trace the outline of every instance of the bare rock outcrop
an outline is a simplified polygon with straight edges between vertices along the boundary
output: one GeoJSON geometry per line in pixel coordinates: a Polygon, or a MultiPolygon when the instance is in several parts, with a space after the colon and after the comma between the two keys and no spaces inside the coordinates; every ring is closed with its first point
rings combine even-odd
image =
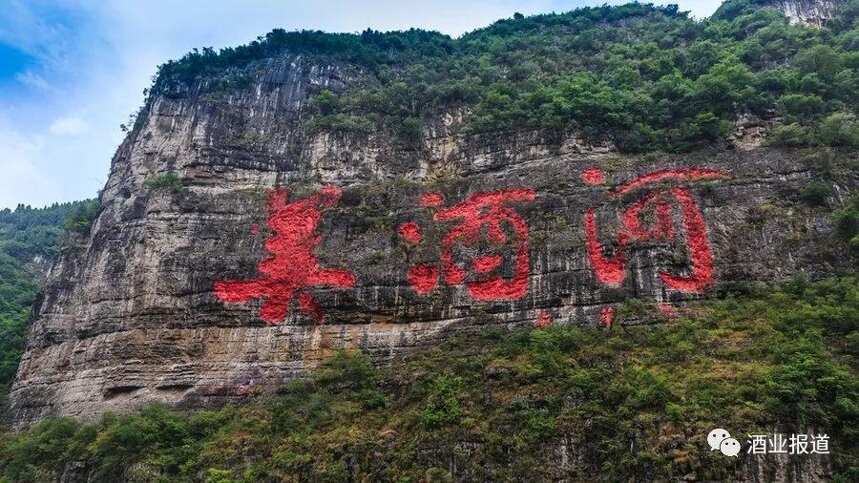
{"type": "Polygon", "coordinates": [[[806,25],[820,27],[833,18],[837,13],[847,2],[843,0],[777,0],[772,2],[772,6],[776,8],[784,14],[791,22],[806,25]]]}

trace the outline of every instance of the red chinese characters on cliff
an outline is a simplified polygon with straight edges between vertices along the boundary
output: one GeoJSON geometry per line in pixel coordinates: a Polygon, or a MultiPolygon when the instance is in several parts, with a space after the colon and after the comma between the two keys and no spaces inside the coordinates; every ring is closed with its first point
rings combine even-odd
{"type": "Polygon", "coordinates": [[[314,251],[321,241],[317,229],[322,217],[321,209],[335,206],[341,197],[341,189],[328,185],[314,195],[297,201],[288,202],[288,191],[281,189],[273,190],[269,197],[268,206],[269,214],[268,225],[274,234],[266,241],[266,249],[273,255],[258,264],[260,277],[252,280],[231,280],[214,282],[214,290],[218,298],[225,302],[240,303],[258,299],[263,299],[260,315],[261,319],[271,324],[281,323],[289,312],[293,299],[297,299],[298,310],[321,323],[323,314],[318,304],[308,289],[318,287],[348,288],[355,286],[355,276],[351,271],[321,267],[314,251]]]}
{"type": "MultiPolygon", "coordinates": [[[[464,201],[449,207],[443,207],[444,199],[440,193],[426,193],[421,198],[421,203],[425,208],[436,209],[432,219],[439,223],[456,222],[441,239],[440,253],[440,264],[418,264],[410,267],[407,276],[409,282],[418,295],[430,294],[438,285],[440,279],[452,286],[464,284],[473,298],[479,301],[500,301],[521,299],[527,292],[530,266],[527,222],[509,205],[534,201],[536,194],[532,189],[510,189],[490,192],[475,193],[464,201]],[[455,261],[455,246],[480,247],[482,242],[488,242],[493,247],[466,263],[455,261]],[[505,247],[511,253],[513,273],[509,278],[500,273],[504,260],[505,247]]],[[[419,226],[412,221],[399,226],[398,233],[407,243],[418,244],[424,239],[419,226]]]]}
{"type": "MultiPolygon", "coordinates": [[[[716,170],[700,168],[683,168],[678,169],[656,171],[636,178],[613,189],[609,194],[617,198],[641,189],[656,187],[640,196],[621,215],[621,226],[618,232],[615,253],[607,257],[599,240],[595,210],[591,207],[585,214],[586,247],[589,260],[598,280],[605,285],[618,286],[625,280],[628,247],[634,242],[649,240],[674,240],[678,235],[673,219],[674,204],[679,207],[682,222],[683,240],[689,252],[691,272],[687,277],[664,272],[658,274],[668,288],[679,292],[700,293],[713,283],[714,263],[706,226],[701,210],[688,188],[682,187],[661,187],[664,181],[685,182],[728,178],[727,174],[716,170]],[[649,225],[642,219],[642,215],[651,210],[655,219],[649,225]]],[[[589,168],[582,173],[581,178],[587,185],[598,185],[604,183],[605,175],[597,168],[589,168]]]]}

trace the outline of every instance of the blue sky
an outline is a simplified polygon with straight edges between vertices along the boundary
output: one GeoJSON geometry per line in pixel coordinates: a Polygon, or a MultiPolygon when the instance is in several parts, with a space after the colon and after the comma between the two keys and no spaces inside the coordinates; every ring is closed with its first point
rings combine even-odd
{"type": "MultiPolygon", "coordinates": [[[[142,89],[148,87],[158,64],[179,57],[194,47],[212,46],[216,48],[243,44],[275,28],[357,32],[369,27],[383,31],[415,27],[437,30],[455,36],[520,12],[524,14],[567,11],[582,6],[625,1],[498,0],[452,0],[411,2],[400,0],[363,1],[299,0],[187,0],[180,2],[168,0],[4,0],[0,13],[0,208],[17,206],[18,202],[35,206],[93,197],[106,181],[111,158],[123,135],[118,126],[143,103],[142,89]]],[[[700,19],[709,15],[720,5],[718,0],[674,1],[700,19]]]]}

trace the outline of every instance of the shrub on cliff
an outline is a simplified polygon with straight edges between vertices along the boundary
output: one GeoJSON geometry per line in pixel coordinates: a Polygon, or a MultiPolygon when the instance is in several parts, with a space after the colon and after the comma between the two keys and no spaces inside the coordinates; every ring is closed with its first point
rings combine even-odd
{"type": "Polygon", "coordinates": [[[859,122],[857,122],[856,116],[850,113],[836,112],[823,119],[820,126],[819,137],[821,143],[830,146],[859,147],[859,122]]]}
{"type": "Polygon", "coordinates": [[[831,184],[823,181],[812,181],[805,186],[800,192],[800,199],[805,203],[812,206],[825,206],[827,198],[832,195],[832,189],[831,184]]]}
{"type": "Polygon", "coordinates": [[[846,203],[844,207],[834,213],[833,218],[836,228],[836,232],[839,237],[850,245],[855,252],[859,254],[859,196],[855,195],[846,203]]]}
{"type": "Polygon", "coordinates": [[[767,140],[768,144],[775,146],[785,146],[792,147],[803,146],[813,144],[813,136],[808,129],[797,123],[789,124],[778,126],[771,131],[767,140]]]}
{"type": "Polygon", "coordinates": [[[173,172],[159,174],[148,178],[144,182],[144,187],[149,190],[155,192],[163,191],[166,192],[178,193],[185,189],[180,177],[173,172]]]}

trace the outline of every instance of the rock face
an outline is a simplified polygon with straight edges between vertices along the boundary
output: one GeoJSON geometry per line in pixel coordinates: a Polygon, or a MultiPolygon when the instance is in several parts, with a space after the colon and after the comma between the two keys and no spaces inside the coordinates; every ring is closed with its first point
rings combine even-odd
{"type": "Polygon", "coordinates": [[[843,7],[847,2],[843,0],[775,0],[767,3],[782,12],[792,23],[820,27],[835,16],[839,9],[843,7]]]}
{"type": "MultiPolygon", "coordinates": [[[[614,309],[629,298],[639,298],[668,313],[687,301],[751,282],[779,280],[800,272],[816,275],[835,272],[849,263],[832,237],[828,211],[799,201],[804,189],[827,160],[825,154],[748,147],[716,149],[679,156],[623,156],[606,146],[588,146],[570,135],[559,141],[535,132],[455,134],[462,115],[454,111],[425,130],[421,146],[403,145],[381,134],[363,137],[310,131],[303,126],[309,97],[323,88],[339,91],[365,74],[353,67],[292,54],[252,64],[244,70],[254,79],[247,88],[224,91],[207,81],[150,96],[136,125],[116,153],[90,235],[68,245],[51,270],[11,396],[11,413],[19,426],[49,415],[92,417],[108,410],[122,412],[154,401],[185,407],[223,403],[270,390],[311,368],[338,348],[361,347],[381,363],[453,334],[481,329],[483,325],[642,323],[649,317],[616,317],[614,309]],[[172,172],[182,183],[160,183],[172,172]]],[[[854,174],[839,176],[826,203],[836,205],[858,184],[854,174]]]]}

